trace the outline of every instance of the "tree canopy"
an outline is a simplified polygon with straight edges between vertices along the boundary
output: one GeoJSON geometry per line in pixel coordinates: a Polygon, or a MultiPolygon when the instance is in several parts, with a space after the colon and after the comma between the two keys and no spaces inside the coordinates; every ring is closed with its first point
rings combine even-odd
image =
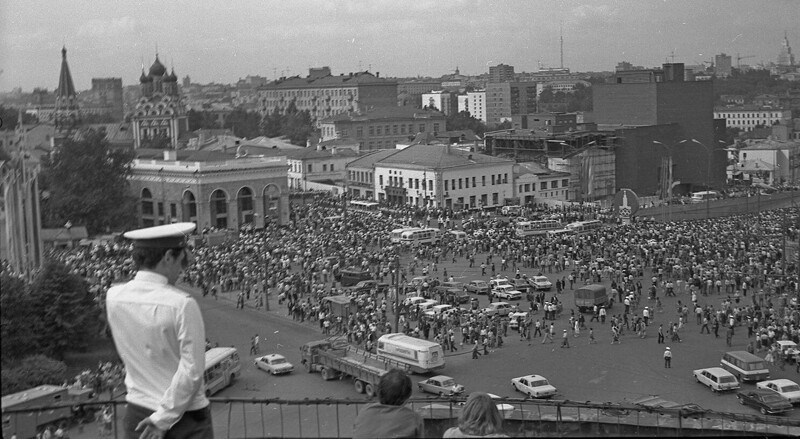
{"type": "Polygon", "coordinates": [[[284,136],[288,138],[291,143],[304,146],[309,138],[314,133],[314,129],[309,111],[304,110],[300,112],[292,101],[285,110],[277,109],[263,116],[256,112],[249,112],[242,109],[236,109],[226,115],[222,127],[211,112],[193,111],[188,112],[190,130],[203,129],[213,129],[230,128],[235,136],[246,138],[252,138],[260,136],[275,137],[284,136]]]}
{"type": "Polygon", "coordinates": [[[472,130],[476,135],[481,136],[487,131],[487,127],[482,121],[471,116],[469,112],[465,111],[464,111],[448,116],[446,120],[446,128],[448,131],[467,130],[472,130]]]}
{"type": "Polygon", "coordinates": [[[82,131],[80,140],[67,140],[42,159],[42,170],[40,174],[42,195],[42,219],[44,227],[62,227],[66,222],[86,226],[90,235],[128,228],[135,217],[135,198],[130,194],[128,179],[131,174],[132,151],[111,149],[103,134],[92,130],[82,131]]]}

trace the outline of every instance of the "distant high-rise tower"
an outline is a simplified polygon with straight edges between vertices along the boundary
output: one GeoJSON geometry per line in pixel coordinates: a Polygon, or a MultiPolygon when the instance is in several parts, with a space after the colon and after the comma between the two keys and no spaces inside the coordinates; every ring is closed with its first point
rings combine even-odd
{"type": "Polygon", "coordinates": [[[489,82],[494,83],[507,82],[514,81],[514,76],[515,74],[513,66],[502,64],[497,65],[489,67],[489,82]]]}
{"type": "Polygon", "coordinates": [[[723,53],[715,56],[715,60],[714,71],[716,76],[721,78],[730,76],[732,67],[732,57],[723,53]]]}
{"type": "Polygon", "coordinates": [[[791,48],[788,41],[788,37],[786,33],[785,34],[777,60],[776,64],[782,66],[791,66],[795,64],[794,56],[792,53],[791,48]]]}
{"type": "Polygon", "coordinates": [[[67,61],[66,55],[67,51],[64,46],[62,49],[62,61],[58,85],[55,98],[55,109],[53,115],[53,119],[57,131],[62,132],[68,131],[76,127],[80,120],[80,112],[75,89],[67,61]]]}

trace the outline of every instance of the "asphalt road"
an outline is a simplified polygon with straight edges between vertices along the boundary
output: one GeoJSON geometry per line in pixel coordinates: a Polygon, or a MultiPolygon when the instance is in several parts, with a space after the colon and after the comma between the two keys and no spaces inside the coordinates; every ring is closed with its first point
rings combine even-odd
{"type": "MultiPolygon", "coordinates": [[[[577,338],[570,337],[570,349],[560,348],[560,338],[552,344],[542,344],[541,340],[521,341],[515,331],[510,330],[503,347],[473,361],[467,349],[446,353],[447,366],[441,373],[451,376],[467,387],[467,392],[479,390],[510,397],[523,397],[511,388],[510,378],[535,373],[547,377],[558,390],[558,399],[600,402],[626,402],[651,394],[680,403],[694,403],[711,410],[757,414],[753,409],[739,405],[734,393],[718,394],[696,383],[692,374],[693,369],[717,366],[723,353],[732,350],[746,350],[746,329],[738,328],[731,347],[726,346],[723,330],[718,340],[712,335],[701,335],[692,317],[682,332],[683,343],[668,343],[673,352],[672,368],[664,369],[663,357],[664,345],[656,344],[656,331],[659,323],[666,325],[677,318],[675,311],[678,300],[689,301],[689,295],[663,298],[664,312],[656,314],[646,339],[641,339],[631,332],[625,332],[619,345],[611,345],[610,324],[588,323],[594,330],[597,343],[589,345],[586,330],[577,338]]],[[[331,397],[363,400],[365,396],[355,392],[348,380],[323,381],[318,374],[307,374],[300,365],[299,345],[322,338],[317,322],[298,323],[286,316],[286,306],[272,302],[270,312],[236,308],[232,292],[217,299],[199,297],[209,338],[223,346],[234,345],[243,357],[243,375],[232,387],[217,394],[222,397],[248,397],[294,399],[331,397]],[[286,376],[274,377],[254,368],[249,350],[249,340],[257,332],[262,338],[261,353],[281,353],[296,366],[296,372],[286,376]]],[[[480,268],[469,269],[463,260],[456,264],[442,264],[460,282],[480,278],[480,268]]],[[[573,294],[568,290],[559,297],[565,306],[563,314],[554,324],[559,336],[565,328],[573,302],[573,294]]],[[[800,379],[793,366],[787,365],[785,372],[772,367],[772,378],[800,379]]],[[[725,295],[700,297],[701,304],[710,303],[718,308],[725,295]]],[[[546,274],[552,281],[568,272],[546,274]]],[[[616,304],[611,313],[621,313],[622,305],[616,304]]],[[[800,419],[800,409],[787,416],[800,419]]],[[[479,296],[483,307],[489,302],[485,296],[479,296]]],[[[425,376],[415,375],[413,381],[422,380],[425,376]]],[[[415,396],[428,396],[415,389],[415,396]]],[[[526,270],[527,275],[537,274],[532,270],[526,270]]],[[[527,310],[527,303],[523,301],[520,305],[527,310]]],[[[541,311],[535,318],[543,317],[541,311]]]]}

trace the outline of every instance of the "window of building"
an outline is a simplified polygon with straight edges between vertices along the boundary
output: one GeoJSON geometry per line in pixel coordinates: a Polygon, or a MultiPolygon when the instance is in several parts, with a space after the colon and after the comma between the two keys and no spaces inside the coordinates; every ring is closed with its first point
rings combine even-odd
{"type": "Polygon", "coordinates": [[[547,182],[541,182],[540,185],[540,190],[546,190],[547,188],[547,182]]]}
{"type": "Polygon", "coordinates": [[[369,126],[368,129],[368,135],[370,136],[374,136],[374,126],[369,126]]]}
{"type": "Polygon", "coordinates": [[[449,184],[448,186],[448,181],[446,180],[444,180],[444,190],[446,193],[449,189],[448,188],[449,184]]]}
{"type": "Polygon", "coordinates": [[[503,183],[506,184],[508,183],[508,174],[506,173],[504,174],[503,175],[503,183]]]}
{"type": "Polygon", "coordinates": [[[439,131],[439,123],[434,123],[433,127],[434,131],[434,132],[438,133],[439,131]]]}
{"type": "Polygon", "coordinates": [[[465,178],[464,181],[465,179],[465,187],[467,190],[470,186],[469,185],[469,178],[465,178]]]}
{"type": "Polygon", "coordinates": [[[472,178],[472,187],[476,187],[476,178],[474,175],[472,178]]]}
{"type": "Polygon", "coordinates": [[[333,172],[334,170],[334,166],[335,166],[334,164],[330,164],[330,171],[333,172]]]}
{"type": "Polygon", "coordinates": [[[170,203],[170,216],[174,218],[177,217],[177,204],[173,203],[170,203]]]}
{"type": "Polygon", "coordinates": [[[419,124],[419,132],[421,132],[421,133],[426,131],[426,129],[425,124],[419,124]]]}
{"type": "Polygon", "coordinates": [[[362,138],[363,136],[363,127],[357,127],[356,132],[356,137],[358,138],[362,138]]]}
{"type": "Polygon", "coordinates": [[[413,188],[413,180],[410,176],[408,179],[408,187],[409,189],[413,188]]]}
{"type": "Polygon", "coordinates": [[[486,177],[484,174],[482,177],[482,186],[486,187],[486,177]]]}
{"type": "Polygon", "coordinates": [[[562,179],[562,187],[567,187],[569,184],[569,180],[567,179],[562,179]]]}
{"type": "Polygon", "coordinates": [[[414,187],[415,189],[419,189],[419,179],[414,179],[414,187]]]}
{"type": "Polygon", "coordinates": [[[392,128],[392,133],[395,135],[399,134],[398,133],[398,127],[397,125],[393,125],[392,128]]]}
{"type": "Polygon", "coordinates": [[[405,134],[406,132],[406,128],[405,124],[401,124],[403,125],[400,125],[400,134],[405,134]]]}
{"type": "Polygon", "coordinates": [[[459,178],[458,181],[458,188],[461,189],[462,189],[463,185],[462,187],[462,178],[459,178]]]}
{"type": "Polygon", "coordinates": [[[497,206],[499,198],[499,194],[497,193],[493,193],[492,196],[492,204],[497,206]]]}
{"type": "Polygon", "coordinates": [[[491,175],[491,184],[494,185],[495,185],[495,175],[491,175]]]}
{"type": "Polygon", "coordinates": [[[376,135],[380,136],[381,134],[382,136],[382,127],[378,126],[376,128],[376,135]]]}
{"type": "Polygon", "coordinates": [[[526,192],[530,192],[531,188],[531,185],[529,184],[525,184],[524,187],[524,191],[526,192]]]}
{"type": "Polygon", "coordinates": [[[433,180],[429,180],[428,183],[428,190],[432,190],[431,191],[434,189],[433,180]]]}
{"type": "Polygon", "coordinates": [[[307,172],[310,173],[312,172],[312,164],[308,164],[307,167],[307,172]]]}
{"type": "Polygon", "coordinates": [[[323,172],[327,172],[327,164],[323,164],[322,166],[322,170],[323,172]]]}

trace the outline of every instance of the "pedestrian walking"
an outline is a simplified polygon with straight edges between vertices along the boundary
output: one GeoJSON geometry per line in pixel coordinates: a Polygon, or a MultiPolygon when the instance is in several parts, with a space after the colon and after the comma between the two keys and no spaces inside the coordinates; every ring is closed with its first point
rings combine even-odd
{"type": "Polygon", "coordinates": [[[476,340],[473,346],[472,353],[472,359],[477,359],[480,355],[478,341],[476,340]]]}
{"type": "Polygon", "coordinates": [[[670,347],[666,347],[666,350],[665,350],[663,355],[665,364],[665,368],[671,368],[671,364],[672,354],[670,347]]]}
{"type": "Polygon", "coordinates": [[[568,332],[565,328],[563,331],[561,348],[569,348],[569,337],[568,332]]]}
{"type": "Polygon", "coordinates": [[[595,344],[596,342],[593,330],[594,329],[590,327],[589,330],[589,344],[595,344]]]}
{"type": "Polygon", "coordinates": [[[663,329],[663,324],[660,324],[658,330],[658,337],[657,344],[661,344],[665,342],[665,339],[663,329]]]}

